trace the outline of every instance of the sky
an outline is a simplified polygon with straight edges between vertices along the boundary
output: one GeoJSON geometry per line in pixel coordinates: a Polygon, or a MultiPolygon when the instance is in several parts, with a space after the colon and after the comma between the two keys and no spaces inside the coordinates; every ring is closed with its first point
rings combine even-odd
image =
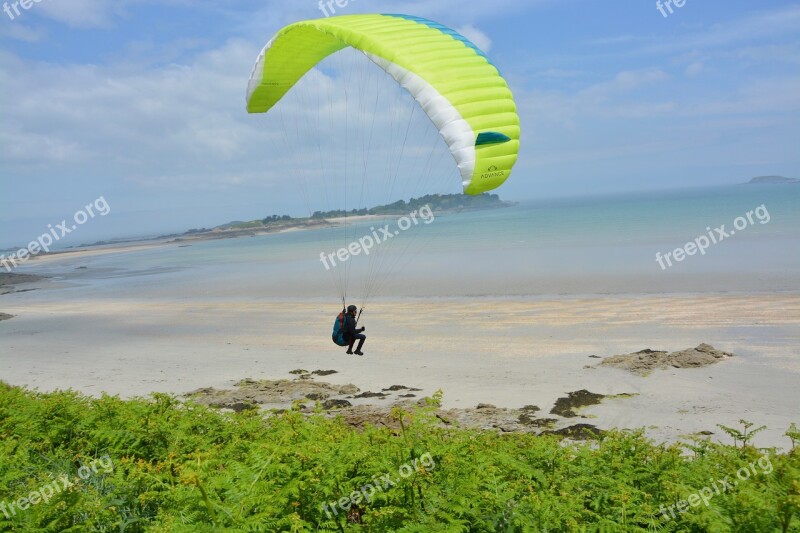
{"type": "MultiPolygon", "coordinates": [[[[0,249],[23,245],[101,197],[113,215],[87,223],[62,243],[76,244],[104,238],[157,234],[262,217],[272,213],[304,214],[283,172],[272,172],[268,163],[284,156],[269,138],[271,130],[245,112],[244,94],[254,61],[268,39],[287,23],[325,16],[316,0],[191,0],[26,0],[27,9],[13,1],[4,3],[0,19],[0,249]]],[[[512,176],[498,191],[503,199],[516,200],[740,183],[758,175],[800,176],[800,3],[781,1],[688,1],[660,9],[650,0],[603,2],[587,0],[495,0],[488,2],[445,0],[340,0],[335,14],[406,13],[432,19],[463,33],[488,54],[513,90],[522,126],[520,158],[512,176]]]]}

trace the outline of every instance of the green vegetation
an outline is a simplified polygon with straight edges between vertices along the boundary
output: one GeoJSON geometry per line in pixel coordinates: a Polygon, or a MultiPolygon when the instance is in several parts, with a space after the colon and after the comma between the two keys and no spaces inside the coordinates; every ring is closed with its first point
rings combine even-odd
{"type": "MultiPolygon", "coordinates": [[[[497,194],[484,193],[480,195],[451,194],[445,195],[428,195],[418,198],[413,198],[408,201],[400,200],[391,204],[367,208],[347,210],[317,211],[313,213],[311,217],[300,217],[296,218],[289,215],[270,215],[261,220],[243,221],[233,221],[215,228],[225,230],[244,230],[264,228],[274,229],[278,228],[299,227],[305,225],[311,221],[317,223],[329,218],[338,218],[348,216],[379,215],[404,215],[429,205],[434,212],[486,209],[505,207],[513,204],[502,201],[497,194]]],[[[193,234],[211,232],[212,230],[204,228],[191,230],[181,235],[161,235],[160,239],[171,238],[193,234]]]]}
{"type": "Polygon", "coordinates": [[[267,217],[261,221],[263,225],[267,225],[278,222],[283,221],[291,220],[292,218],[291,216],[287,215],[280,216],[276,215],[272,215],[267,217]]]}
{"type": "Polygon", "coordinates": [[[271,227],[286,226],[294,225],[298,222],[302,222],[308,220],[307,218],[293,218],[288,215],[278,216],[280,215],[271,215],[259,220],[254,220],[245,222],[241,221],[235,221],[219,226],[218,229],[228,230],[229,229],[251,229],[271,227]]]}
{"type": "MultiPolygon", "coordinates": [[[[690,446],[658,446],[647,441],[640,432],[609,432],[591,443],[567,444],[554,437],[442,428],[429,407],[410,413],[395,410],[397,429],[369,427],[359,430],[318,413],[309,417],[294,409],[265,418],[258,410],[224,413],[158,393],[146,400],[123,401],[115,397],[89,398],[73,392],[35,393],[0,384],[0,505],[8,506],[67,475],[74,485],[7,517],[0,509],[0,531],[135,531],[178,532],[243,531],[570,532],[800,532],[800,448],[782,454],[753,448],[696,441],[690,446]],[[329,518],[321,505],[339,500],[386,473],[399,480],[395,486],[375,492],[373,499],[329,518]],[[741,468],[753,470],[749,478],[667,521],[661,511],[711,486],[712,480],[735,479],[741,468]],[[402,478],[397,469],[429,453],[435,465],[402,478]],[[107,456],[114,466],[83,477],[79,468],[107,456]]],[[[441,399],[438,395],[428,401],[432,407],[441,399]]]]}
{"type": "Polygon", "coordinates": [[[412,198],[407,202],[402,200],[389,204],[366,209],[353,209],[349,211],[339,210],[322,212],[318,211],[313,213],[312,218],[334,218],[346,216],[369,215],[404,215],[428,205],[434,212],[447,211],[453,211],[496,208],[509,206],[510,204],[501,200],[497,194],[484,193],[479,195],[451,194],[442,195],[438,194],[428,195],[418,198],[412,198]]]}

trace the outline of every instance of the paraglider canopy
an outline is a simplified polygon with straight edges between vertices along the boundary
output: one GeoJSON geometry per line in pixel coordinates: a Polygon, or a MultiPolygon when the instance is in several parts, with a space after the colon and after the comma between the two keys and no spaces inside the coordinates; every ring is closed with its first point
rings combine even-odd
{"type": "Polygon", "coordinates": [[[466,38],[453,30],[427,19],[405,15],[387,14],[362,14],[303,21],[283,27],[264,47],[253,69],[247,91],[247,110],[252,113],[266,113],[314,66],[328,56],[346,47],[358,49],[390,75],[413,96],[439,131],[457,164],[465,194],[478,194],[498,187],[508,178],[517,159],[520,131],[515,102],[506,82],[485,54],[466,38]]]}

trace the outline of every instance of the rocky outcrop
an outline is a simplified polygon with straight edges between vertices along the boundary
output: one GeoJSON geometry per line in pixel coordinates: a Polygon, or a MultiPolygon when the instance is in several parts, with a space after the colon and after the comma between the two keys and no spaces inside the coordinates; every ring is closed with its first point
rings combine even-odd
{"type": "Polygon", "coordinates": [[[657,369],[676,368],[695,368],[709,366],[734,356],[735,354],[718,350],[705,342],[696,347],[674,352],[661,351],[646,349],[628,354],[611,356],[603,360],[599,365],[619,368],[640,375],[645,375],[657,369]]]}

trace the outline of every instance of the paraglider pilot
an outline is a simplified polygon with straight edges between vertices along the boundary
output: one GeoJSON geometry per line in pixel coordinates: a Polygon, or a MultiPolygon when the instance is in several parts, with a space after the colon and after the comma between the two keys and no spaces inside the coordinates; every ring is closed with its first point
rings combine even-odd
{"type": "Polygon", "coordinates": [[[361,332],[365,331],[365,327],[356,328],[356,316],[357,308],[354,304],[347,307],[347,313],[345,314],[344,333],[344,339],[348,346],[347,354],[352,354],[363,355],[361,349],[367,337],[361,332]],[[353,353],[353,346],[356,340],[360,341],[355,351],[353,353]]]}

